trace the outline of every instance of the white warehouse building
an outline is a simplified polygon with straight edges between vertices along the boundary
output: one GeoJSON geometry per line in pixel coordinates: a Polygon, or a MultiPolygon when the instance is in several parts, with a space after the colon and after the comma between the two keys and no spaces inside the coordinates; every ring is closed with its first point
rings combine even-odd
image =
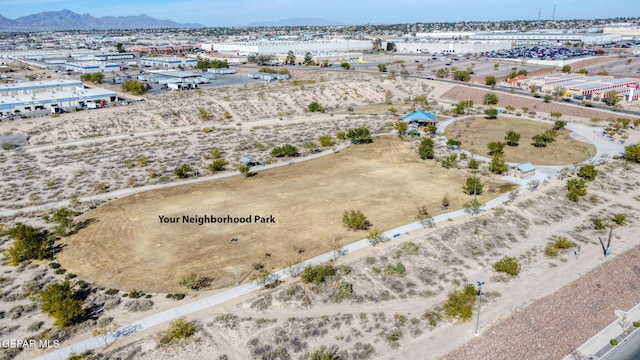
{"type": "Polygon", "coordinates": [[[172,69],[180,67],[184,68],[191,67],[195,67],[199,61],[196,59],[177,57],[141,57],[140,60],[141,64],[146,66],[150,66],[161,69],[172,69]]]}
{"type": "Polygon", "coordinates": [[[70,70],[84,74],[93,73],[116,72],[120,70],[120,65],[116,63],[92,62],[86,62],[72,63],[66,62],[65,65],[67,70],[70,70]]]}
{"type": "Polygon", "coordinates": [[[313,41],[268,41],[246,42],[235,42],[223,43],[201,44],[202,49],[208,51],[215,51],[223,53],[238,54],[286,54],[289,50],[295,53],[304,52],[331,52],[362,51],[371,50],[372,46],[371,41],[363,40],[315,40],[313,41]]]}
{"type": "Polygon", "coordinates": [[[395,41],[389,40],[387,42],[394,42],[397,53],[416,54],[461,54],[487,52],[507,49],[511,49],[511,42],[503,41],[484,42],[442,41],[423,41],[405,42],[399,39],[395,41]]]}
{"type": "Polygon", "coordinates": [[[533,33],[518,33],[514,32],[496,33],[492,32],[490,33],[478,33],[470,37],[471,40],[492,41],[509,41],[514,43],[514,45],[538,44],[547,45],[554,45],[568,43],[579,43],[599,45],[606,44],[618,41],[622,38],[620,34],[594,33],[550,33],[543,32],[533,33]]]}

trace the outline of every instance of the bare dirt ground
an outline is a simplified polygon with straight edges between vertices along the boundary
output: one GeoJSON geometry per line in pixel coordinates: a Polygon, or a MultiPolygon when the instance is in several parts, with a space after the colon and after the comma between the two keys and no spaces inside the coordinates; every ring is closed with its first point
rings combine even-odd
{"type": "MultiPolygon", "coordinates": [[[[343,211],[362,210],[374,227],[383,231],[413,221],[419,206],[428,205],[431,214],[442,213],[441,200],[445,193],[450,195],[451,209],[460,208],[470,198],[461,190],[468,172],[442,168],[437,162],[419,160],[415,144],[404,143],[397,136],[377,137],[373,144],[350,147],[336,154],[289,166],[260,172],[248,179],[239,176],[191,185],[145,192],[114,201],[86,214],[78,220],[91,223],[63,241],[65,249],[57,256],[63,267],[89,281],[107,287],[158,292],[180,291],[180,278],[194,272],[212,278],[211,287],[216,288],[233,284],[236,250],[242,279],[247,279],[258,264],[268,269],[281,269],[299,258],[296,249],[304,249],[304,259],[332,250],[332,237],[338,236],[344,244],[366,237],[367,232],[347,232],[341,224],[343,211]],[[183,224],[183,216],[212,215],[219,217],[252,217],[250,224],[183,224]],[[178,223],[160,223],[159,216],[178,219],[178,223]],[[275,218],[275,223],[261,223],[253,217],[275,218]],[[233,236],[241,239],[237,246],[229,241],[233,236]],[[428,191],[430,187],[439,191],[428,191]]],[[[496,179],[484,178],[485,186],[495,188],[493,193],[486,191],[479,199],[483,202],[507,191],[511,186],[496,179]]]]}
{"type": "Polygon", "coordinates": [[[469,119],[455,122],[446,128],[445,137],[462,140],[461,148],[478,155],[489,157],[487,146],[490,142],[505,142],[504,137],[508,131],[515,131],[521,135],[519,146],[505,146],[504,151],[506,161],[517,163],[533,161],[537,165],[562,165],[580,163],[589,159],[596,153],[595,147],[590,144],[576,140],[570,136],[571,131],[565,129],[558,132],[557,140],[544,147],[533,147],[531,138],[537,134],[541,134],[554,126],[546,123],[503,116],[490,120],[478,115],[474,120],[469,119]]]}
{"type": "Polygon", "coordinates": [[[613,162],[600,167],[600,177],[589,186],[589,196],[576,204],[566,199],[563,181],[553,180],[536,192],[528,192],[512,203],[478,216],[424,230],[338,260],[338,274],[322,285],[305,285],[296,280],[287,280],[274,289],[249,296],[245,299],[192,316],[200,328],[194,340],[160,346],[157,335],[139,335],[114,344],[105,350],[107,358],[130,357],[145,359],[209,356],[234,359],[258,358],[295,358],[324,346],[334,346],[344,359],[437,359],[468,342],[466,346],[444,357],[454,359],[482,358],[509,359],[560,359],[615,318],[613,309],[627,309],[640,300],[637,267],[628,265],[637,263],[640,251],[635,237],[640,217],[636,207],[640,197],[635,180],[640,171],[637,167],[626,169],[621,163],[613,162]],[[478,280],[486,280],[480,338],[473,337],[474,322],[458,323],[444,319],[431,324],[423,315],[426,311],[437,311],[447,292],[478,280]],[[615,213],[627,214],[627,224],[614,228],[614,255],[604,258],[597,236],[606,236],[606,231],[593,229],[593,217],[609,218],[615,213]],[[523,270],[517,278],[504,277],[493,270],[490,266],[504,254],[518,258],[523,270]],[[582,247],[579,257],[570,248],[553,259],[544,255],[544,247],[559,236],[565,236],[582,247]],[[353,285],[353,296],[341,301],[334,300],[339,282],[347,282],[353,285]],[[399,263],[407,270],[398,276],[385,272],[385,267],[399,263]]]}

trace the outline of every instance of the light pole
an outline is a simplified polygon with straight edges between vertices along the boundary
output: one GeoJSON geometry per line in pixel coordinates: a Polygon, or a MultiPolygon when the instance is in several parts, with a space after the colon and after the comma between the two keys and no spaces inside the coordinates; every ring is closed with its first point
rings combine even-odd
{"type": "Polygon", "coordinates": [[[234,247],[235,269],[235,279],[236,277],[235,285],[238,286],[239,284],[238,262],[237,251],[237,246],[238,238],[236,237],[234,237],[230,240],[236,245],[232,246],[234,247]]]}
{"type": "Polygon", "coordinates": [[[474,334],[476,336],[478,336],[479,320],[480,316],[481,302],[482,290],[482,286],[486,283],[484,282],[479,281],[477,282],[478,290],[478,310],[477,317],[476,328],[474,334]]]}

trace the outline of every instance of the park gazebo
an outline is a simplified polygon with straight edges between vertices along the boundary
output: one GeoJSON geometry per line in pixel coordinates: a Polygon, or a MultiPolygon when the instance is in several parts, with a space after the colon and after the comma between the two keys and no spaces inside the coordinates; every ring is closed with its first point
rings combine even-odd
{"type": "Polygon", "coordinates": [[[514,175],[519,178],[527,178],[532,176],[535,175],[536,171],[536,167],[531,163],[529,162],[525,162],[527,163],[522,163],[515,166],[514,167],[515,173],[514,175]]]}
{"type": "Polygon", "coordinates": [[[437,120],[436,114],[430,112],[422,111],[418,111],[409,114],[404,117],[404,121],[410,124],[414,124],[419,127],[426,127],[432,125],[436,126],[437,120]]]}

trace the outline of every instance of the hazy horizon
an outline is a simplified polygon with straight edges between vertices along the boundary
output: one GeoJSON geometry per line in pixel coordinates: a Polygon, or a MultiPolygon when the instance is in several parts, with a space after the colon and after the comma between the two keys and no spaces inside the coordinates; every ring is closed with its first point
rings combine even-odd
{"type": "Polygon", "coordinates": [[[102,3],[89,3],[77,0],[25,0],[20,2],[0,0],[1,16],[11,19],[47,11],[56,11],[67,9],[80,14],[87,13],[95,17],[112,16],[133,16],[143,14],[162,20],[170,20],[180,23],[195,23],[211,27],[226,26],[241,26],[256,22],[271,22],[293,18],[320,18],[333,22],[344,24],[389,24],[425,22],[488,21],[532,20],[552,20],[597,19],[623,17],[633,14],[640,17],[640,2],[631,2],[627,0],[611,0],[607,3],[591,0],[540,1],[526,0],[515,3],[511,0],[464,0],[432,1],[398,0],[392,3],[380,0],[356,1],[349,2],[333,0],[316,1],[300,0],[273,0],[269,2],[258,0],[212,0],[206,3],[190,0],[180,2],[164,0],[142,0],[134,1],[114,0],[102,3]]]}

